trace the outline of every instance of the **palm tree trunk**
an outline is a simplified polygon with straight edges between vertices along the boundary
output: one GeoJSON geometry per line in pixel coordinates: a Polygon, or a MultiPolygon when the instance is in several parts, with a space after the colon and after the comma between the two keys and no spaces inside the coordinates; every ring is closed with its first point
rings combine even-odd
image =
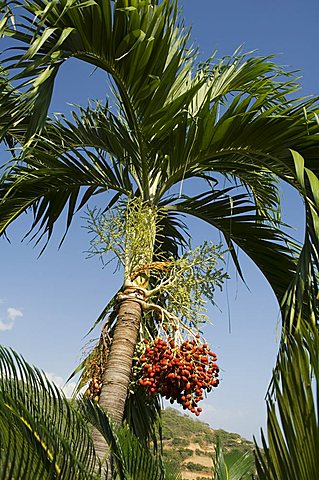
{"type": "MultiPolygon", "coordinates": [[[[143,271],[144,267],[152,262],[156,233],[157,210],[147,204],[135,199],[132,203],[128,205],[126,216],[125,254],[124,269],[124,290],[118,298],[119,304],[118,316],[104,374],[102,380],[102,385],[99,402],[101,407],[105,409],[114,424],[120,425],[123,419],[126,399],[131,376],[133,357],[138,339],[142,315],[142,308],[137,300],[145,300],[145,290],[148,285],[149,274],[147,270],[143,271]],[[143,268],[134,279],[132,273],[141,268],[143,268]]],[[[96,453],[100,459],[108,468],[107,479],[112,479],[112,459],[108,452],[107,442],[96,430],[93,434],[96,453]]]]}
{"type": "MultiPolygon", "coordinates": [[[[105,371],[103,376],[101,393],[99,403],[107,412],[115,424],[120,425],[123,419],[126,398],[131,375],[133,356],[138,339],[142,310],[140,305],[134,299],[138,295],[138,288],[135,289],[129,288],[122,293],[126,296],[131,296],[132,300],[127,298],[120,303],[118,317],[110,350],[105,371]]],[[[108,446],[103,436],[95,429],[93,436],[96,453],[102,463],[107,462],[108,470],[112,470],[111,463],[111,459],[107,456],[108,446]]]]}
{"type": "MultiPolygon", "coordinates": [[[[114,335],[106,367],[104,374],[100,399],[100,405],[108,412],[114,423],[121,424],[123,417],[126,398],[131,375],[133,356],[138,338],[139,329],[141,320],[141,307],[135,300],[126,299],[120,303],[117,323],[115,328],[114,335]]],[[[134,295],[131,290],[130,295],[134,295]]]]}

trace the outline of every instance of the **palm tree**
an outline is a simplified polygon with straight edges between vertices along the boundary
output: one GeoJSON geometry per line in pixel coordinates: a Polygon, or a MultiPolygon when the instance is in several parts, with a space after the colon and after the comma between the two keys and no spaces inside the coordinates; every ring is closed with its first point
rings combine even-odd
{"type": "MultiPolygon", "coordinates": [[[[0,188],[0,233],[5,233],[9,225],[24,212],[32,210],[34,219],[29,233],[37,241],[50,239],[56,221],[67,210],[67,231],[75,213],[99,194],[114,194],[103,201],[107,212],[126,197],[131,212],[124,251],[124,275],[123,288],[116,300],[113,337],[104,373],[100,402],[116,424],[122,421],[135,348],[138,340],[142,315],[149,306],[152,264],[177,258],[188,237],[181,216],[190,215],[201,219],[221,232],[241,276],[237,247],[243,250],[263,272],[282,306],[284,324],[289,328],[297,328],[301,309],[310,304],[304,315],[315,309],[316,286],[308,275],[310,290],[303,287],[302,275],[307,275],[315,252],[303,249],[298,263],[296,249],[282,229],[279,216],[278,179],[282,179],[298,189],[310,206],[309,184],[300,182],[298,164],[289,149],[300,151],[314,176],[317,172],[318,130],[316,119],[317,105],[314,100],[286,99],[299,89],[294,77],[281,69],[269,58],[254,58],[238,53],[217,63],[213,57],[198,65],[196,53],[189,45],[189,34],[179,17],[177,1],[102,0],[2,1],[1,33],[22,45],[17,55],[4,59],[9,78],[2,78],[0,118],[1,136],[22,146],[22,152],[4,167],[0,188]],[[51,119],[47,116],[55,79],[62,64],[71,58],[79,59],[104,71],[112,92],[112,100],[94,108],[90,106],[73,113],[73,119],[51,119]],[[198,179],[198,193],[191,198],[183,194],[183,184],[190,179],[198,179]],[[286,306],[292,295],[295,302],[294,315],[286,306]],[[133,242],[143,248],[133,252],[133,242]]],[[[99,458],[104,457],[105,444],[98,449],[99,458]]]]}

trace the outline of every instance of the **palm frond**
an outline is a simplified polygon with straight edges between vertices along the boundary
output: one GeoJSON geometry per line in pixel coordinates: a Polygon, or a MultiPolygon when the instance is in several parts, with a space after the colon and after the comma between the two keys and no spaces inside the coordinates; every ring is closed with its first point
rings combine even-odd
{"type": "Polygon", "coordinates": [[[49,383],[44,374],[37,369],[29,366],[22,357],[10,350],[0,347],[0,421],[1,425],[0,448],[0,478],[4,480],[19,478],[34,480],[39,479],[91,479],[95,478],[94,469],[97,463],[91,438],[87,423],[78,412],[55,386],[49,383]]]}
{"type": "Polygon", "coordinates": [[[250,195],[243,193],[232,194],[233,189],[231,187],[221,190],[217,190],[184,200],[167,207],[167,209],[191,215],[203,220],[223,233],[226,241],[240,274],[243,276],[236,251],[236,245],[248,255],[261,270],[269,282],[277,296],[280,303],[296,270],[296,262],[293,254],[296,247],[289,236],[280,228],[280,224],[268,223],[268,218],[261,215],[252,202],[250,195]]]}
{"type": "MultiPolygon", "coordinates": [[[[161,107],[172,91],[182,90],[183,74],[179,70],[182,62],[189,53],[184,50],[188,36],[187,32],[183,32],[178,18],[176,2],[147,0],[146,2],[100,0],[85,2],[79,0],[55,2],[37,0],[27,3],[17,0],[12,7],[11,2],[3,2],[7,10],[3,17],[2,34],[13,38],[28,46],[19,63],[16,56],[8,59],[9,69],[18,65],[22,70],[15,76],[15,80],[24,79],[31,80],[30,94],[36,97],[35,114],[41,106],[41,113],[46,112],[51,96],[50,89],[58,69],[65,60],[71,57],[79,58],[100,68],[112,75],[122,101],[128,121],[134,125],[136,120],[132,105],[142,114],[152,97],[152,109],[159,102],[161,107]],[[14,27],[9,24],[13,16],[15,20],[14,27]]],[[[44,122],[41,115],[40,121],[33,125],[29,133],[33,133],[44,122]]]]}
{"type": "Polygon", "coordinates": [[[24,102],[21,102],[22,97],[22,93],[16,90],[9,81],[9,73],[0,65],[0,141],[4,141],[12,150],[19,140],[21,140],[25,134],[30,120],[30,111],[33,105],[32,100],[24,102]]]}
{"type": "MultiPolygon", "coordinates": [[[[114,426],[105,412],[97,405],[88,399],[78,398],[70,402],[57,387],[50,383],[42,372],[26,363],[21,356],[10,350],[0,346],[0,424],[1,428],[0,445],[0,480],[20,479],[31,480],[49,480],[96,479],[101,478],[98,473],[99,465],[95,454],[91,436],[91,426],[97,428],[102,434],[107,442],[115,462],[115,478],[119,480],[177,480],[179,476],[161,463],[160,452],[154,455],[145,444],[145,439],[138,438],[127,425],[119,428],[114,426]]],[[[138,431],[137,423],[133,427],[138,431]]]]}
{"type": "Polygon", "coordinates": [[[84,415],[94,427],[98,429],[107,441],[112,453],[116,474],[115,478],[119,480],[179,480],[179,474],[172,471],[169,467],[165,468],[162,463],[159,455],[153,454],[150,449],[145,447],[145,443],[134,434],[127,424],[120,427],[114,426],[105,412],[101,408],[90,401],[84,401],[81,406],[84,415]]]}
{"type": "Polygon", "coordinates": [[[38,241],[47,233],[47,241],[51,235],[56,221],[67,207],[66,231],[68,230],[75,212],[84,206],[93,195],[111,190],[116,192],[127,193],[127,184],[119,178],[105,159],[91,152],[85,152],[75,151],[74,153],[66,152],[57,157],[53,143],[49,152],[48,145],[43,150],[40,143],[37,148],[24,152],[22,160],[15,159],[10,165],[6,164],[0,187],[1,212],[0,233],[4,233],[9,224],[22,213],[32,207],[34,219],[30,231],[35,231],[35,236],[39,236],[38,241]]]}
{"type": "Polygon", "coordinates": [[[161,149],[163,156],[158,158],[158,164],[165,163],[163,181],[159,195],[161,195],[179,181],[201,174],[218,172],[238,179],[254,192],[260,203],[269,190],[269,180],[274,175],[299,189],[299,183],[296,178],[294,164],[289,149],[295,149],[304,156],[310,169],[317,172],[317,168],[314,161],[318,152],[317,139],[318,125],[316,119],[317,103],[312,100],[303,102],[298,100],[291,103],[286,102],[267,109],[267,97],[255,97],[251,95],[238,94],[219,116],[217,103],[210,106],[208,100],[196,117],[190,121],[184,111],[184,116],[165,138],[161,138],[157,145],[155,133],[154,148],[161,149]]]}
{"type": "Polygon", "coordinates": [[[319,338],[317,328],[311,328],[307,323],[301,323],[299,331],[290,336],[282,343],[273,377],[272,390],[268,393],[267,404],[267,433],[268,441],[262,431],[262,444],[263,450],[257,447],[256,461],[259,480],[292,480],[297,478],[301,480],[316,478],[319,467],[317,451],[319,447],[318,399],[319,371],[319,338]]]}
{"type": "Polygon", "coordinates": [[[213,463],[213,473],[212,480],[252,480],[253,461],[253,457],[249,452],[234,454],[235,453],[224,454],[222,445],[219,440],[218,440],[215,446],[215,457],[213,463]]]}
{"type": "Polygon", "coordinates": [[[151,397],[147,395],[144,389],[138,387],[128,394],[126,401],[124,415],[124,419],[134,434],[145,447],[150,449],[150,445],[152,445],[154,452],[161,451],[161,427],[160,416],[161,406],[159,397],[151,397]]]}
{"type": "Polygon", "coordinates": [[[73,122],[63,117],[54,122],[49,121],[46,126],[42,136],[37,139],[37,148],[39,145],[44,149],[48,149],[47,139],[50,139],[51,150],[58,152],[73,151],[87,152],[88,155],[92,154],[92,149],[94,149],[95,155],[111,165],[113,174],[124,187],[128,190],[132,190],[138,188],[140,194],[143,198],[143,172],[139,148],[139,141],[135,133],[131,130],[126,122],[121,115],[115,116],[107,105],[98,104],[85,108],[80,107],[78,112],[72,112],[73,122]]]}
{"type": "Polygon", "coordinates": [[[295,173],[304,202],[305,220],[305,229],[304,240],[296,268],[296,274],[292,280],[282,300],[282,309],[285,328],[282,334],[286,335],[298,330],[304,319],[312,326],[316,325],[318,320],[318,299],[319,241],[318,231],[319,219],[319,204],[318,191],[319,185],[318,172],[307,168],[305,160],[299,153],[292,151],[292,156],[295,167],[295,173]]]}
{"type": "Polygon", "coordinates": [[[128,427],[124,427],[118,432],[120,441],[122,448],[123,458],[128,474],[126,479],[138,480],[164,480],[164,469],[159,461],[158,457],[154,456],[150,451],[145,449],[143,445],[131,431],[128,427]]]}
{"type": "MultiPolygon", "coordinates": [[[[196,85],[200,87],[195,90],[188,90],[187,106],[183,111],[181,107],[178,116],[167,113],[166,117],[175,118],[177,127],[181,122],[182,115],[185,113],[189,124],[195,119],[200,130],[203,124],[211,131],[213,125],[223,116],[225,120],[231,115],[244,113],[253,106],[255,112],[266,112],[266,115],[284,110],[289,104],[286,96],[297,92],[300,88],[294,73],[286,71],[272,61],[273,57],[261,57],[245,54],[239,50],[232,56],[228,56],[216,61],[216,53],[204,63],[199,64],[193,75],[189,75],[188,82],[189,87],[196,85]],[[211,116],[207,117],[209,111],[211,116]]],[[[156,126],[153,130],[154,139],[161,139],[166,131],[161,128],[166,126],[163,124],[164,114],[161,120],[156,110],[151,119],[156,126]]],[[[169,103],[161,110],[162,114],[165,108],[170,108],[169,103]]],[[[211,135],[208,131],[205,140],[211,135]]]]}

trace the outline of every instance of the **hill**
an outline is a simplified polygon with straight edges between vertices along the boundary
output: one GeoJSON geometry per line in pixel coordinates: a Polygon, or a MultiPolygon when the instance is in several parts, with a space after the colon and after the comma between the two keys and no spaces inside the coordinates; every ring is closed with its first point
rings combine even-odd
{"type": "Polygon", "coordinates": [[[212,460],[215,451],[214,447],[219,437],[222,444],[225,454],[234,458],[239,454],[250,451],[253,465],[253,456],[254,444],[243,438],[237,433],[230,433],[220,429],[214,430],[207,424],[183,414],[172,408],[168,408],[162,412],[164,457],[181,469],[183,480],[204,480],[211,479],[212,473],[212,460]]]}

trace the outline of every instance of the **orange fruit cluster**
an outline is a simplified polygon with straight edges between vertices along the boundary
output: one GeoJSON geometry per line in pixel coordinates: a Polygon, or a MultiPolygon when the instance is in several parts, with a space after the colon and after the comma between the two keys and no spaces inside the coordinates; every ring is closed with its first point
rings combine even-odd
{"type": "Polygon", "coordinates": [[[140,385],[146,388],[148,394],[151,395],[159,394],[170,400],[171,404],[175,401],[198,416],[202,410],[198,405],[199,401],[203,400],[203,391],[209,392],[212,387],[217,387],[219,383],[218,377],[219,369],[216,363],[217,358],[215,353],[212,352],[207,344],[200,344],[194,340],[187,340],[178,346],[171,337],[166,341],[160,338],[156,338],[151,344],[145,339],[146,348],[144,354],[139,358],[142,363],[142,375],[139,381],[140,385]]]}

